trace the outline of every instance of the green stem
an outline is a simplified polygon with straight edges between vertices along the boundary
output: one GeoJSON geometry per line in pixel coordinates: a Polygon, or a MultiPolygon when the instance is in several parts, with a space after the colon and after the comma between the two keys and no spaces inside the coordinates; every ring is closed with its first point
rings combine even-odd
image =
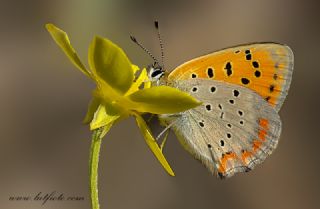
{"type": "Polygon", "coordinates": [[[99,156],[102,138],[101,136],[102,130],[103,129],[97,129],[93,131],[90,155],[89,166],[90,186],[90,191],[91,199],[92,209],[98,209],[100,208],[99,204],[98,191],[98,172],[99,156]]]}

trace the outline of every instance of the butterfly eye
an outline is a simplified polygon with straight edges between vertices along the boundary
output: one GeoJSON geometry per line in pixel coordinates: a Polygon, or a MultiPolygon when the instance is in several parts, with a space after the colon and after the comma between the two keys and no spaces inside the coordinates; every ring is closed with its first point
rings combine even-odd
{"type": "Polygon", "coordinates": [[[155,78],[160,75],[163,74],[162,70],[160,69],[156,69],[152,72],[151,77],[154,78],[155,78]]]}
{"type": "Polygon", "coordinates": [[[164,72],[161,67],[157,67],[155,68],[151,66],[149,69],[149,76],[148,76],[151,81],[158,81],[164,74],[164,72]]]}

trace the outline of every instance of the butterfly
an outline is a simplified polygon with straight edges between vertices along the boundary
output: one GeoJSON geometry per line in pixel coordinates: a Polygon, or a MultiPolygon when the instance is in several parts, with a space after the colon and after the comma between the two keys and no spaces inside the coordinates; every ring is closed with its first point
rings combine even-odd
{"type": "MultiPolygon", "coordinates": [[[[204,55],[186,62],[176,68],[170,73],[165,72],[157,60],[150,68],[149,73],[150,80],[154,81],[152,85],[167,85],[186,92],[203,103],[198,107],[176,114],[169,114],[157,115],[161,123],[173,130],[181,144],[187,151],[204,164],[207,169],[220,178],[230,177],[237,173],[250,171],[258,164],[264,161],[275,149],[279,141],[282,124],[278,113],[288,92],[292,78],[294,56],[292,50],[286,45],[274,43],[254,43],[224,49],[204,55]]],[[[161,47],[162,48],[160,33],[158,33],[161,47]]]]}

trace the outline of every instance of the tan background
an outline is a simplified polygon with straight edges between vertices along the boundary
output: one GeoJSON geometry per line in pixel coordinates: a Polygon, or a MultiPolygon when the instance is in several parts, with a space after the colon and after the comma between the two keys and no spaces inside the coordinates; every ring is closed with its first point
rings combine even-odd
{"type": "Polygon", "coordinates": [[[319,132],[320,103],[319,92],[320,64],[319,60],[320,50],[319,4],[310,0],[271,0],[175,1],[68,0],[45,1],[41,0],[17,1],[1,0],[0,5],[0,134],[0,209],[38,208],[89,209],[87,165],[90,142],[88,127],[81,125],[94,85],[74,68],[54,43],[44,28],[45,23],[52,22],[67,31],[82,60],[87,64],[87,48],[94,34],[105,36],[117,43],[125,50],[132,61],[141,66],[149,65],[150,59],[129,40],[129,34],[134,34],[158,56],[159,49],[152,21],[159,19],[165,43],[166,65],[170,70],[179,64],[194,57],[229,46],[256,41],[271,41],[285,43],[292,47],[295,55],[295,67],[292,85],[287,99],[280,113],[283,123],[283,132],[279,146],[274,154],[252,172],[221,181],[212,176],[204,167],[185,152],[172,134],[164,151],[176,174],[176,178],[168,177],[146,146],[133,119],[129,119],[114,127],[103,143],[100,168],[100,195],[102,208],[158,209],[231,208],[288,209],[319,208],[320,187],[319,172],[319,132]],[[43,206],[38,202],[8,202],[9,195],[33,195],[41,191],[45,193],[55,191],[69,195],[84,196],[87,200],[78,202],[49,202],[43,206]]]}

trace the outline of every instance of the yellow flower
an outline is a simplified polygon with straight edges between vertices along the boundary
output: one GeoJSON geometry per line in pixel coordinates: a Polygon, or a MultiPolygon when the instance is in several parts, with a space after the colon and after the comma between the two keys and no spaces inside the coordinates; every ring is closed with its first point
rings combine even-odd
{"type": "Polygon", "coordinates": [[[171,87],[165,86],[160,86],[150,87],[150,82],[147,82],[148,78],[146,69],[141,70],[136,66],[132,64],[121,48],[107,39],[97,36],[93,40],[90,45],[88,55],[89,70],[83,65],[74,49],[71,45],[68,37],[65,32],[51,24],[45,26],[55,41],[77,68],[96,83],[96,88],[93,93],[93,98],[89,106],[88,111],[84,120],[85,123],[90,123],[90,129],[95,130],[97,129],[102,130],[101,136],[105,135],[114,123],[129,116],[134,116],[141,131],[149,147],[162,165],[169,174],[174,176],[173,172],[147,125],[141,116],[142,113],[163,114],[167,114],[181,112],[202,104],[188,94],[171,87]],[[135,75],[140,72],[139,76],[135,80],[135,75]]]}

